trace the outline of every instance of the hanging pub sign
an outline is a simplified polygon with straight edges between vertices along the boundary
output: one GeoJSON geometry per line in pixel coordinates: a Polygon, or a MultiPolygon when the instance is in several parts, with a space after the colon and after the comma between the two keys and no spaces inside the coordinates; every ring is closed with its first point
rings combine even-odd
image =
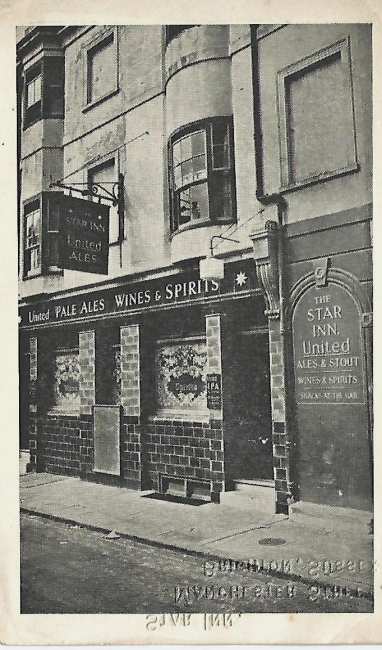
{"type": "Polygon", "coordinates": [[[59,199],[60,205],[60,219],[59,223],[60,235],[60,268],[96,274],[108,274],[109,236],[109,207],[103,204],[61,194],[59,199]]]}
{"type": "Polygon", "coordinates": [[[221,388],[221,375],[217,373],[211,373],[207,375],[206,379],[207,387],[207,408],[212,409],[218,410],[222,407],[221,388]]]}

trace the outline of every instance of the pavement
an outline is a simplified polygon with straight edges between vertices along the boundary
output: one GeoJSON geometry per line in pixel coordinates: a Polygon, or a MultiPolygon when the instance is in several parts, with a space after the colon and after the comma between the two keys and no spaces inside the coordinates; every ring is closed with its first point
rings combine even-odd
{"type": "Polygon", "coordinates": [[[22,514],[20,518],[21,530],[21,614],[111,614],[134,613],[138,614],[203,613],[236,613],[234,619],[245,613],[316,613],[341,612],[364,613],[373,611],[373,602],[365,598],[357,598],[344,594],[340,597],[328,599],[323,589],[279,577],[257,574],[241,575],[237,581],[228,573],[220,575],[218,580],[204,575],[202,558],[193,555],[134,541],[121,537],[111,538],[102,532],[37,516],[22,514]]]}
{"type": "Polygon", "coordinates": [[[256,509],[252,499],[236,493],[228,493],[230,498],[218,505],[209,502],[193,505],[160,499],[151,492],[141,492],[83,481],[79,479],[43,473],[32,473],[20,475],[20,503],[22,512],[41,516],[122,537],[203,557],[205,574],[209,577],[230,574],[234,578],[249,572],[283,576],[310,584],[327,585],[333,595],[337,589],[344,588],[357,595],[373,598],[373,538],[369,529],[370,514],[359,511],[318,506],[306,510],[297,504],[290,516],[262,512],[256,509]]]}

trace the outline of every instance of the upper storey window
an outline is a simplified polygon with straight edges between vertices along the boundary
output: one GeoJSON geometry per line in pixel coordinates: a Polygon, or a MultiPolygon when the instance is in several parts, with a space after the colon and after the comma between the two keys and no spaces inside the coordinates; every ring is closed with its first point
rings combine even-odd
{"type": "Polygon", "coordinates": [[[232,118],[222,117],[195,123],[177,132],[170,140],[170,179],[171,201],[171,220],[172,232],[185,227],[201,225],[212,222],[231,222],[235,217],[233,147],[232,118]]]}
{"type": "Polygon", "coordinates": [[[118,90],[118,67],[117,44],[117,31],[113,30],[105,35],[104,33],[89,45],[86,51],[86,105],[89,106],[105,99],[118,90]]]}
{"type": "Polygon", "coordinates": [[[41,102],[41,85],[42,79],[41,74],[39,74],[33,78],[27,83],[26,100],[27,108],[31,107],[37,102],[41,102]]]}
{"type": "Polygon", "coordinates": [[[64,115],[64,57],[54,55],[50,56],[46,55],[41,61],[26,70],[25,75],[24,108],[24,119],[23,124],[24,130],[41,119],[54,118],[62,118],[64,115]]]}
{"type": "Polygon", "coordinates": [[[357,166],[349,40],[344,39],[280,71],[278,77],[281,165],[281,185],[286,188],[321,180],[356,170],[357,166]]]}
{"type": "Polygon", "coordinates": [[[24,203],[23,218],[23,257],[24,261],[23,270],[23,278],[27,279],[38,275],[60,271],[59,232],[60,215],[58,199],[61,193],[53,192],[44,192],[24,203]]]}
{"type": "Polygon", "coordinates": [[[24,240],[25,244],[24,249],[24,269],[26,277],[30,277],[41,273],[41,218],[40,201],[36,199],[25,208],[25,223],[24,240]]]}
{"type": "MultiPolygon", "coordinates": [[[[97,200],[97,186],[102,187],[102,183],[108,192],[112,192],[113,185],[117,182],[119,171],[118,159],[113,157],[106,160],[100,164],[88,170],[88,185],[93,188],[94,196],[94,200],[97,200]]],[[[118,210],[117,206],[110,206],[109,223],[109,245],[120,243],[122,234],[122,226],[119,219],[118,210]]]]}

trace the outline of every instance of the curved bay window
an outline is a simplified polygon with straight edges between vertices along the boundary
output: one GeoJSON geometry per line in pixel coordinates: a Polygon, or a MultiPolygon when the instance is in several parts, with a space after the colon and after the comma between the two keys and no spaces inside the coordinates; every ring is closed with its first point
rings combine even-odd
{"type": "Polygon", "coordinates": [[[197,122],[176,132],[170,139],[169,147],[170,167],[171,231],[176,231],[181,228],[216,223],[228,223],[235,220],[235,190],[233,144],[233,123],[231,117],[220,117],[197,122]]]}

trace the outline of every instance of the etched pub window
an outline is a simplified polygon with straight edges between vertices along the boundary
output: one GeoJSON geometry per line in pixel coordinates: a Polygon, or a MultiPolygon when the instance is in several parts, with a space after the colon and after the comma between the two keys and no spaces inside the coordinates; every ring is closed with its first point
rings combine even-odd
{"type": "Polygon", "coordinates": [[[79,351],[77,347],[75,348],[60,348],[55,351],[53,361],[53,386],[54,384],[52,410],[65,414],[78,413],[80,408],[80,377],[81,373],[79,359],[79,351]]]}
{"type": "Polygon", "coordinates": [[[178,342],[162,341],[158,342],[155,352],[155,384],[156,402],[159,412],[185,413],[190,412],[207,412],[206,383],[206,373],[207,355],[206,344],[204,340],[190,338],[178,342]]]}

